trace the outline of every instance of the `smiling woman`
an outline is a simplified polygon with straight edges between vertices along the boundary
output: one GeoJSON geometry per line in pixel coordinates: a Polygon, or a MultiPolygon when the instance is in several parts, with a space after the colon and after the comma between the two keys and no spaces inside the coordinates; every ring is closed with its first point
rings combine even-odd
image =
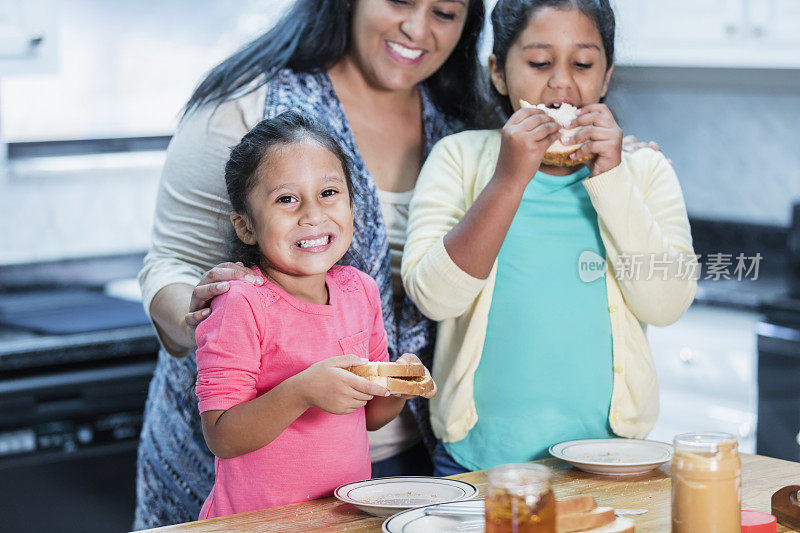
{"type": "MultiPolygon", "coordinates": [[[[196,374],[195,329],[210,313],[211,301],[234,286],[232,279],[264,284],[254,260],[244,265],[228,261],[226,222],[232,210],[223,176],[230,149],[261,120],[292,110],[318,119],[352,163],[354,224],[351,248],[342,261],[355,265],[376,280],[390,358],[394,360],[407,351],[429,361],[434,327],[404,295],[399,275],[409,197],[424,159],[437,140],[468,125],[479,125],[487,103],[479,84],[482,77],[477,50],[484,19],[483,0],[298,0],[272,29],[208,72],[187,103],[183,120],[170,145],[160,187],[151,247],[140,275],[144,304],[154,323],[164,347],[151,385],[139,453],[136,528],[143,528],[196,519],[213,483],[214,461],[205,444],[192,387],[196,374]]],[[[432,448],[426,402],[416,401],[394,421],[369,436],[373,475],[430,474],[430,461],[422,440],[432,448]]],[[[340,230],[288,231],[295,256],[320,248],[314,241],[340,230]]],[[[275,200],[274,213],[290,214],[309,191],[268,191],[259,201],[275,200]]],[[[321,208],[334,186],[326,185],[317,200],[321,208]]],[[[289,481],[276,475],[268,481],[279,487],[289,481]]],[[[338,246],[336,238],[321,248],[338,246]]]]}

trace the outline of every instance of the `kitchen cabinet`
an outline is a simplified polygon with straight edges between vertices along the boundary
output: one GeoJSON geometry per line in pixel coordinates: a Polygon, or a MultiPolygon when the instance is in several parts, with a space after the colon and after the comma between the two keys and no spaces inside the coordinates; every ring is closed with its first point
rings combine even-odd
{"type": "Polygon", "coordinates": [[[614,4],[617,14],[617,62],[622,65],[641,66],[716,67],[749,68],[800,68],[800,56],[797,52],[800,45],[800,3],[796,0],[674,0],[667,2],[652,0],[616,0],[614,4]]]}
{"type": "Polygon", "coordinates": [[[693,431],[722,431],[734,434],[739,438],[741,452],[755,453],[755,442],[758,398],[757,381],[757,350],[755,329],[760,317],[758,313],[694,304],[676,324],[661,328],[649,327],[647,334],[657,371],[660,391],[660,416],[648,438],[668,442],[678,433],[693,431]]]}
{"type": "Polygon", "coordinates": [[[3,0],[0,4],[0,75],[42,73],[53,73],[57,71],[57,15],[58,11],[55,0],[3,0]]]}
{"type": "Polygon", "coordinates": [[[784,49],[797,54],[800,43],[800,33],[797,26],[800,22],[800,3],[796,0],[763,0],[756,2],[751,0],[750,10],[749,14],[751,21],[749,29],[753,38],[760,39],[768,45],[775,48],[792,47],[784,49]]]}

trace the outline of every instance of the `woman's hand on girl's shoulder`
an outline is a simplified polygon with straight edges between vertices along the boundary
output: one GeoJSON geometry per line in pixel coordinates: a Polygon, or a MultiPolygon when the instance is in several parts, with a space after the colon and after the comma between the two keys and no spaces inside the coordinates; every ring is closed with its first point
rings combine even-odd
{"type": "MultiPolygon", "coordinates": [[[[644,148],[648,148],[662,153],[662,151],[659,145],[655,141],[646,142],[640,141],[633,135],[628,135],[623,137],[622,142],[622,150],[629,153],[633,153],[644,148]]],[[[672,165],[673,163],[671,159],[667,158],[668,163],[672,165]]]]}
{"type": "Polygon", "coordinates": [[[542,110],[534,108],[521,108],[512,115],[501,130],[501,145],[495,175],[510,180],[523,188],[528,184],[538,170],[547,148],[558,139],[560,125],[542,110]]]}
{"type": "Polygon", "coordinates": [[[578,110],[578,117],[564,128],[567,129],[584,127],[583,131],[573,137],[562,139],[562,144],[567,146],[584,143],[577,151],[570,155],[573,160],[596,154],[596,158],[589,165],[593,177],[617,167],[621,162],[622,141],[623,133],[606,104],[597,103],[587,105],[578,110]]]}
{"type": "Polygon", "coordinates": [[[210,303],[213,298],[228,291],[230,286],[229,281],[240,280],[259,285],[263,285],[263,279],[251,269],[246,267],[240,262],[234,263],[226,262],[218,265],[206,272],[193,290],[190,302],[189,311],[185,316],[185,321],[188,327],[193,330],[210,314],[210,303]]]}
{"type": "Polygon", "coordinates": [[[365,406],[367,402],[376,396],[386,396],[390,393],[386,388],[359,376],[349,371],[349,367],[366,364],[368,360],[352,355],[344,355],[330,358],[317,362],[295,376],[301,394],[309,405],[337,415],[349,414],[365,406]]]}

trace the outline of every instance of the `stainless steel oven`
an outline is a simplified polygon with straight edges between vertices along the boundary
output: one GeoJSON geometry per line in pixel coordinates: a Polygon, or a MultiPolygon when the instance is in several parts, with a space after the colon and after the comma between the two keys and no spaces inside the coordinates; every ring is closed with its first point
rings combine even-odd
{"type": "Polygon", "coordinates": [[[791,298],[763,305],[764,319],[757,325],[758,345],[758,399],[757,453],[773,457],[794,461],[800,461],[800,300],[791,298]]]}
{"type": "Polygon", "coordinates": [[[44,350],[41,343],[49,339],[32,335],[14,342],[5,338],[0,351],[0,531],[19,532],[109,532],[130,530],[135,502],[135,473],[136,451],[148,385],[155,365],[156,344],[149,327],[49,338],[59,341],[59,349],[44,350]],[[38,345],[37,351],[25,351],[25,343],[38,345]]]}

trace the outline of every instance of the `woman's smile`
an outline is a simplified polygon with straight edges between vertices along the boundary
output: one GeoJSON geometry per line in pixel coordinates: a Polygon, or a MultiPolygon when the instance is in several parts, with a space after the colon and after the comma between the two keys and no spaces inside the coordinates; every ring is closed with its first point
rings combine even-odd
{"type": "Polygon", "coordinates": [[[352,39],[346,56],[331,69],[334,73],[346,71],[354,66],[359,76],[382,91],[408,91],[435,73],[446,61],[458,43],[467,17],[468,3],[464,0],[360,0],[354,3],[352,19],[352,39]]]}
{"type": "Polygon", "coordinates": [[[387,52],[391,58],[401,63],[408,64],[416,64],[420,62],[426,54],[426,50],[405,46],[397,42],[386,40],[386,48],[387,52]]]}

